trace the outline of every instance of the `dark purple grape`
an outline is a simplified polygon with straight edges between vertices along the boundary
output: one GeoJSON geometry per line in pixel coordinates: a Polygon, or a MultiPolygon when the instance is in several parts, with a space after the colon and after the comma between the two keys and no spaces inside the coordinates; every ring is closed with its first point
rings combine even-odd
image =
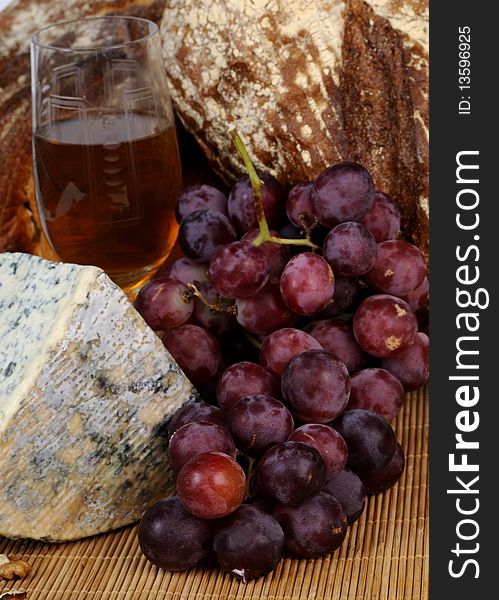
{"type": "Polygon", "coordinates": [[[233,440],[227,429],[219,425],[204,421],[199,421],[186,424],[175,432],[170,440],[168,451],[170,464],[175,472],[179,472],[182,467],[186,463],[192,458],[200,454],[213,451],[216,452],[221,452],[235,459],[236,455],[236,448],[233,440]]]}
{"type": "Polygon", "coordinates": [[[211,547],[213,536],[213,523],[195,516],[186,511],[177,497],[171,497],[159,501],[145,512],[140,522],[138,530],[138,538],[141,549],[148,560],[158,567],[172,571],[178,571],[188,569],[194,566],[206,557],[211,547]]]}
{"type": "Polygon", "coordinates": [[[414,342],[417,332],[417,320],[413,311],[405,301],[390,295],[378,294],[369,297],[360,304],[353,318],[353,331],[358,342],[365,351],[373,356],[382,358],[394,355],[414,342]]]}
{"type": "Polygon", "coordinates": [[[356,222],[345,222],[336,226],[330,231],[325,240],[323,250],[323,255],[332,267],[334,274],[349,277],[361,276],[368,272],[374,265],[376,258],[376,243],[374,238],[370,232],[360,223],[356,222]]]}
{"type": "Polygon", "coordinates": [[[220,366],[221,356],[219,344],[215,337],[204,329],[196,325],[187,324],[170,330],[162,339],[163,343],[190,381],[195,385],[202,383],[216,375],[220,366]]]}
{"type": "MultiPolygon", "coordinates": [[[[194,303],[194,307],[193,316],[197,323],[212,333],[217,336],[227,333],[236,326],[236,320],[234,315],[224,311],[215,311],[199,298],[195,296],[194,303]]],[[[210,283],[200,283],[198,288],[204,299],[211,304],[216,304],[219,299],[219,295],[210,283]]]]}
{"type": "Polygon", "coordinates": [[[229,298],[247,298],[259,292],[267,284],[269,273],[269,266],[264,252],[249,242],[237,241],[220,248],[214,255],[210,262],[208,270],[210,281],[217,292],[222,296],[229,298]]]}
{"type": "Polygon", "coordinates": [[[408,303],[415,312],[428,306],[429,294],[429,281],[427,275],[418,287],[411,292],[405,295],[399,296],[403,299],[408,303]]]}
{"type": "Polygon", "coordinates": [[[306,252],[294,256],[287,264],[283,271],[280,281],[280,291],[283,299],[287,306],[294,312],[301,315],[311,315],[325,308],[332,301],[334,290],[334,277],[332,269],[324,258],[312,252],[306,252]]]}
{"type": "Polygon", "coordinates": [[[313,423],[327,423],[340,414],[344,409],[347,403],[350,391],[350,378],[345,364],[324,350],[311,350],[300,353],[289,362],[282,375],[281,386],[283,396],[290,408],[293,415],[304,422],[313,423]]]}
{"type": "Polygon", "coordinates": [[[205,210],[210,209],[221,213],[225,216],[228,216],[227,209],[227,199],[224,193],[217,189],[209,185],[204,184],[187,187],[180,195],[177,200],[176,207],[176,216],[179,223],[190,214],[198,210],[205,210]]]}
{"type": "Polygon", "coordinates": [[[419,332],[416,337],[414,343],[410,346],[400,351],[396,356],[385,358],[381,361],[381,366],[395,376],[402,384],[406,392],[412,391],[417,389],[427,382],[429,375],[429,340],[426,334],[419,332]]]}
{"type": "Polygon", "coordinates": [[[226,424],[226,415],[220,408],[203,402],[194,402],[183,406],[175,412],[168,426],[168,436],[170,437],[179,429],[186,424],[194,422],[205,421],[220,425],[224,427],[226,424]]]}
{"type": "Polygon", "coordinates": [[[361,409],[345,410],[331,425],[340,433],[347,443],[348,451],[348,466],[354,469],[358,474],[372,470],[379,469],[387,464],[395,452],[397,443],[394,432],[389,423],[380,415],[373,411],[361,409]]]}
{"type": "Polygon", "coordinates": [[[296,355],[306,350],[317,349],[321,349],[322,347],[318,340],[307,333],[301,330],[293,328],[282,328],[268,335],[263,342],[260,351],[260,363],[279,380],[284,369],[292,358],[296,355]]]}
{"type": "Polygon", "coordinates": [[[314,495],[322,489],[326,478],[324,462],[316,449],[300,442],[291,441],[273,446],[262,456],[257,465],[256,471],[257,487],[259,494],[272,499],[282,504],[299,504],[314,495]]]}
{"type": "MultiPolygon", "coordinates": [[[[272,242],[267,242],[258,247],[265,253],[269,269],[269,283],[279,283],[280,277],[285,266],[291,257],[289,247],[285,245],[272,242]]],[[[253,242],[260,233],[260,229],[253,229],[244,235],[241,239],[243,241],[253,242]]],[[[278,232],[271,230],[269,232],[272,236],[279,237],[278,232]]]]}
{"type": "Polygon", "coordinates": [[[374,289],[379,292],[397,296],[406,295],[415,290],[423,281],[427,273],[424,257],[419,249],[412,244],[403,240],[388,240],[377,245],[377,252],[376,259],[372,268],[364,277],[365,282],[374,289]]]}
{"type": "Polygon", "coordinates": [[[313,182],[301,183],[296,185],[289,191],[286,203],[286,211],[289,221],[300,230],[311,229],[317,223],[317,219],[313,213],[310,196],[313,188],[313,182]]]}
{"type": "Polygon", "coordinates": [[[399,380],[385,369],[377,368],[368,368],[360,371],[351,377],[351,391],[347,409],[361,408],[375,411],[389,421],[396,417],[400,411],[402,407],[404,399],[404,389],[399,380]]]}
{"type": "Polygon", "coordinates": [[[205,264],[186,257],[181,257],[172,264],[166,273],[166,276],[178,280],[185,284],[191,283],[198,284],[208,281],[207,269],[205,264]]]}
{"type": "MultiPolygon", "coordinates": [[[[229,194],[228,203],[229,218],[240,236],[254,228],[258,227],[258,223],[254,205],[254,199],[252,187],[248,176],[244,176],[236,183],[229,194]]],[[[278,228],[283,218],[284,208],[284,192],[278,181],[268,173],[259,173],[259,177],[262,183],[261,188],[264,211],[268,224],[270,228],[278,228]]]]}
{"type": "Polygon", "coordinates": [[[329,494],[322,492],[296,506],[277,505],[272,514],[280,524],[284,532],[286,543],[286,549],[295,557],[306,559],[318,558],[334,551],[343,543],[347,530],[347,518],[339,501],[329,494]]]}
{"type": "Polygon", "coordinates": [[[387,194],[377,191],[375,194],[373,206],[371,208],[362,219],[361,221],[373,235],[377,243],[392,239],[396,239],[400,232],[401,217],[399,208],[395,203],[387,194]]]}
{"type": "Polygon", "coordinates": [[[404,470],[405,464],[405,457],[401,446],[397,442],[397,446],[394,454],[390,461],[383,467],[379,469],[366,472],[361,474],[361,478],[368,494],[377,494],[385,491],[394,485],[400,478],[404,470]]]}
{"type": "Polygon", "coordinates": [[[243,503],[246,487],[246,478],[243,470],[239,464],[226,454],[218,452],[207,452],[196,456],[187,462],[182,468],[177,478],[177,493],[181,502],[188,511],[196,516],[206,519],[217,519],[225,516],[236,510],[243,503]]]}
{"type": "Polygon", "coordinates": [[[283,300],[278,285],[267,284],[261,291],[249,298],[241,299],[236,300],[237,313],[236,318],[240,325],[250,332],[256,334],[268,334],[280,328],[291,326],[297,320],[297,315],[289,309],[283,300]]]}
{"type": "Polygon", "coordinates": [[[199,210],[190,214],[183,220],[179,230],[179,234],[178,238],[180,246],[184,253],[190,258],[204,263],[208,263],[218,249],[228,244],[237,240],[237,235],[228,218],[219,212],[211,210],[199,210]]]}
{"type": "Polygon", "coordinates": [[[346,162],[335,164],[321,173],[316,180],[311,195],[311,200],[313,212],[318,219],[320,223],[328,227],[333,227],[339,223],[349,221],[360,221],[373,205],[375,193],[374,183],[368,171],[356,163],[346,162]]]}
{"type": "Polygon", "coordinates": [[[329,479],[334,477],[345,467],[348,456],[348,451],[346,443],[339,433],[330,426],[323,424],[306,424],[299,427],[289,435],[288,441],[302,442],[314,448],[318,451],[322,458],[326,468],[326,478],[329,479]]]}
{"type": "Polygon", "coordinates": [[[335,277],[335,283],[332,301],[321,311],[317,314],[313,315],[315,319],[326,319],[333,318],[346,313],[352,313],[356,307],[360,292],[360,287],[358,282],[355,278],[335,277]]]}
{"type": "Polygon", "coordinates": [[[324,349],[332,354],[341,361],[345,363],[350,374],[354,373],[362,367],[366,359],[366,355],[355,338],[351,324],[345,321],[330,319],[314,321],[307,326],[306,331],[318,341],[324,349]]]}
{"type": "Polygon", "coordinates": [[[259,506],[248,504],[243,504],[232,514],[220,522],[215,533],[213,546],[220,566],[223,570],[236,576],[244,582],[264,576],[275,568],[283,556],[285,547],[284,534],[280,525],[269,513],[263,510],[259,506]]]}
{"type": "Polygon", "coordinates": [[[330,494],[339,501],[346,515],[348,525],[350,525],[360,517],[364,509],[366,501],[366,490],[361,480],[354,472],[349,469],[344,469],[333,478],[326,481],[323,491],[330,494]]]}
{"type": "Polygon", "coordinates": [[[269,371],[260,365],[246,361],[233,364],[224,370],[218,382],[216,394],[219,405],[223,410],[228,411],[242,398],[246,396],[266,394],[272,397],[280,397],[280,387],[277,381],[269,371]]]}
{"type": "Polygon", "coordinates": [[[228,414],[227,425],[236,443],[238,449],[245,454],[253,456],[258,456],[274,445],[286,441],[294,426],[294,422],[291,414],[285,406],[279,401],[266,394],[247,396],[238,401],[228,414]]]}
{"type": "Polygon", "coordinates": [[[163,277],[151,281],[141,288],[135,301],[135,307],[149,326],[154,329],[159,330],[168,330],[183,324],[188,321],[193,312],[194,306],[193,298],[188,289],[181,281],[167,277],[163,277]]]}

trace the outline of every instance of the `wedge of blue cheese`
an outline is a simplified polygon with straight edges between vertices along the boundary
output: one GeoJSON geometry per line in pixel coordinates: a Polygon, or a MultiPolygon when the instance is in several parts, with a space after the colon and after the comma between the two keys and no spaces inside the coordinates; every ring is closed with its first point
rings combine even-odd
{"type": "Polygon", "coordinates": [[[196,400],[196,392],[154,332],[149,328],[119,288],[99,268],[50,262],[34,256],[18,253],[1,253],[0,258],[0,535],[54,541],[74,540],[107,531],[137,521],[149,505],[169,491],[173,478],[168,467],[166,425],[173,414],[182,404],[196,400]]]}

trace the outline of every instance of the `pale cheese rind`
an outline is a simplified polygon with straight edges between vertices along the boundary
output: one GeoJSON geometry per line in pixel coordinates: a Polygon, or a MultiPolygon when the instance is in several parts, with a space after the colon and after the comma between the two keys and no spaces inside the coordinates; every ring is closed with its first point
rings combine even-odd
{"type": "Polygon", "coordinates": [[[0,253],[0,388],[0,535],[59,541],[77,539],[116,528],[136,521],[153,501],[167,494],[171,478],[167,460],[166,423],[182,404],[196,400],[196,392],[156,335],[145,323],[119,288],[100,269],[49,262],[31,255],[0,253]]]}

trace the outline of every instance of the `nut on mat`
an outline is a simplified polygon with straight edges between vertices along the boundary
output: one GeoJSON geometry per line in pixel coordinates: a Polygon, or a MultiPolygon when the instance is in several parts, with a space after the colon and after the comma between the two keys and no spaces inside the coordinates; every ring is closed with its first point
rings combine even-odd
{"type": "MultiPolygon", "coordinates": [[[[12,580],[12,579],[25,577],[31,569],[31,566],[25,561],[18,559],[10,558],[4,554],[0,554],[0,580],[12,580]]],[[[9,597],[1,593],[0,599],[9,597]]],[[[11,591],[7,593],[13,593],[11,591]]]]}
{"type": "Polygon", "coordinates": [[[18,590],[11,590],[1,593],[0,594],[0,600],[11,600],[9,599],[23,600],[28,597],[26,591],[20,589],[18,590]]]}

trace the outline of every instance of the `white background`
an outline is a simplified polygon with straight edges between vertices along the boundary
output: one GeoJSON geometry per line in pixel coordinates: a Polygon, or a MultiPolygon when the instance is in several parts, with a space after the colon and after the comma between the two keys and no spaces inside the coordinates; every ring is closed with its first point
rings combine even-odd
{"type": "Polygon", "coordinates": [[[12,0],[0,0],[0,11],[4,8],[9,4],[10,4],[12,0]]]}

